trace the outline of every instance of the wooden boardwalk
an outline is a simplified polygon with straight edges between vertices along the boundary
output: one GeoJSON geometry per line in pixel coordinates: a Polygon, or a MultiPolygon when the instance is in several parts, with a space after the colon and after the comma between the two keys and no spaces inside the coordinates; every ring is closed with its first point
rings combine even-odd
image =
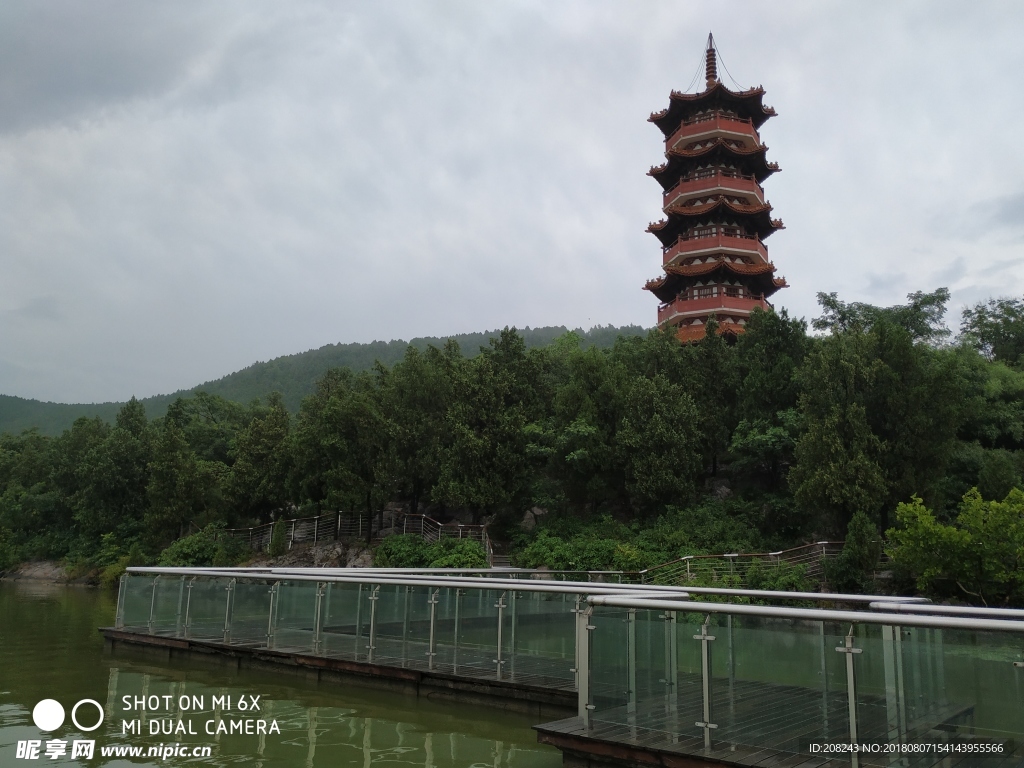
{"type": "MultiPolygon", "coordinates": [[[[849,743],[846,692],[825,693],[804,688],[738,681],[730,687],[716,679],[719,690],[714,700],[710,750],[705,747],[704,729],[696,724],[704,718],[700,678],[681,675],[678,694],[646,701],[635,707],[623,706],[593,711],[589,730],[579,716],[536,726],[540,741],[558,747],[577,762],[566,761],[567,765],[667,766],[676,768],[727,765],[754,768],[812,768],[850,765],[849,755],[831,756],[810,753],[810,743],[849,743]]],[[[905,743],[948,743],[960,740],[990,742],[972,737],[973,708],[935,704],[917,712],[914,721],[907,724],[905,743]]],[[[860,754],[861,767],[901,765],[911,768],[953,767],[1006,768],[1024,766],[1024,746],[1009,745],[1013,752],[1004,756],[906,755],[906,762],[894,762],[888,753],[860,754]]],[[[900,740],[890,734],[889,714],[884,697],[859,696],[858,713],[860,742],[886,744],[900,740]]]]}

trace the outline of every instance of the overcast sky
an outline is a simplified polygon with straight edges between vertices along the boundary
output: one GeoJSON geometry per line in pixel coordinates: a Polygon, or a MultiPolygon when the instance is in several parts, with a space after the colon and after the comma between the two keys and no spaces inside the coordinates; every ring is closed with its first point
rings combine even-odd
{"type": "Polygon", "coordinates": [[[836,290],[843,299],[893,305],[911,291],[950,287],[953,324],[964,305],[995,295],[1024,294],[1024,6],[1016,2],[551,2],[373,2],[140,2],[136,0],[3,0],[0,14],[0,393],[65,402],[107,401],[170,392],[227,374],[252,363],[325,345],[535,325],[655,324],[657,300],[640,287],[660,272],[660,246],[645,226],[661,217],[659,185],[644,174],[663,157],[661,133],[645,119],[691,81],[711,29],[727,68],[742,86],[762,84],[778,114],[761,131],[782,171],[765,182],[768,197],[787,228],[769,240],[772,259],[792,286],[776,295],[776,305],[809,319],[816,314],[815,292],[836,290]]]}

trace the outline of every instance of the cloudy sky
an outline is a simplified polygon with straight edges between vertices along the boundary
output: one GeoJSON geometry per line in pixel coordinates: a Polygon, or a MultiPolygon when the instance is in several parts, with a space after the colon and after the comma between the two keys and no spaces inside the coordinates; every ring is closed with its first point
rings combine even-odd
{"type": "Polygon", "coordinates": [[[817,291],[837,291],[843,299],[892,305],[911,291],[951,287],[953,323],[963,306],[990,296],[1024,294],[1024,6],[1014,2],[601,2],[596,0],[355,2],[4,0],[0,13],[0,393],[67,402],[119,400],[189,387],[256,362],[332,343],[458,333],[505,326],[654,324],[657,300],[640,287],[661,270],[658,241],[643,229],[661,216],[659,187],[645,172],[663,156],[659,131],[645,119],[693,79],[710,29],[732,76],[745,87],[762,83],[779,114],[761,133],[783,170],[766,182],[767,195],[788,228],[769,240],[772,258],[791,284],[775,302],[799,316],[814,317],[817,291]]]}

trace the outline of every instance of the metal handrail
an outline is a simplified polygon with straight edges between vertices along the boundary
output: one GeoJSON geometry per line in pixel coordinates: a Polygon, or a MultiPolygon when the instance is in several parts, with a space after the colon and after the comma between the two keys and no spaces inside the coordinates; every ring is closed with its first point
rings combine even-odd
{"type": "Polygon", "coordinates": [[[801,608],[720,603],[681,602],[635,597],[622,597],[611,595],[596,595],[588,598],[589,605],[633,609],[694,612],[708,614],[741,615],[861,624],[891,625],[945,629],[962,629],[1004,631],[1024,634],[1024,621],[1012,619],[972,618],[928,615],[902,615],[897,618],[890,613],[873,613],[869,611],[856,611],[810,608],[801,608]]]}
{"type": "Polygon", "coordinates": [[[1024,619],[1024,610],[1020,609],[980,607],[933,605],[909,605],[886,598],[869,604],[869,609],[900,613],[929,614],[944,614],[957,616],[999,617],[1024,619]]]}
{"type": "Polygon", "coordinates": [[[919,604],[928,602],[926,598],[803,592],[704,587],[678,587],[666,585],[638,584],[604,584],[592,582],[553,581],[537,579],[518,579],[464,576],[453,573],[484,573],[478,569],[426,569],[272,568],[206,568],[130,567],[127,572],[134,574],[186,575],[273,580],[335,581],[349,583],[384,583],[411,586],[429,586],[474,587],[482,589],[512,588],[518,591],[553,591],[576,594],[616,594],[629,595],[635,599],[640,595],[680,599],[699,594],[758,599],[789,600],[860,604],[883,600],[898,604],[906,603],[919,604]]]}

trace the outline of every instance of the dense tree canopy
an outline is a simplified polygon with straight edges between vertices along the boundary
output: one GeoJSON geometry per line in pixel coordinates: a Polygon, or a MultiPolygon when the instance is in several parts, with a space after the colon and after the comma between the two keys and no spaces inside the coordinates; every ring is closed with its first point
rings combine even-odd
{"type": "MultiPolygon", "coordinates": [[[[242,526],[320,509],[377,514],[394,500],[438,516],[495,520],[495,531],[516,529],[524,511],[540,506],[558,520],[615,520],[608,538],[589,539],[570,555],[548,525],[543,536],[520,542],[525,558],[626,564],[729,546],[780,547],[817,537],[844,537],[850,526],[859,542],[881,537],[883,530],[921,589],[961,579],[963,593],[1015,599],[1017,587],[952,573],[946,565],[921,565],[930,541],[994,535],[987,519],[1010,520],[1017,512],[1024,465],[1024,376],[1019,349],[1022,301],[998,299],[967,310],[959,340],[948,342],[942,323],[949,292],[912,293],[906,305],[884,308],[845,303],[824,294],[815,334],[785,312],[755,312],[735,343],[712,332],[698,343],[683,346],[669,333],[623,336],[601,349],[571,331],[544,346],[530,346],[514,328],[497,333],[480,351],[468,356],[453,340],[441,346],[409,347],[398,361],[359,372],[337,367],[322,375],[294,417],[278,396],[242,405],[205,392],[173,402],[164,416],[151,420],[138,400],[123,405],[112,425],[84,417],[55,439],[32,432],[0,436],[0,564],[29,557],[107,558],[126,554],[133,545],[151,557],[186,532],[212,525],[242,526]],[[652,539],[644,525],[666,530],[652,539]]],[[[866,545],[846,559],[861,564],[866,545]]],[[[842,578],[857,582],[856,568],[842,578]]]]}

